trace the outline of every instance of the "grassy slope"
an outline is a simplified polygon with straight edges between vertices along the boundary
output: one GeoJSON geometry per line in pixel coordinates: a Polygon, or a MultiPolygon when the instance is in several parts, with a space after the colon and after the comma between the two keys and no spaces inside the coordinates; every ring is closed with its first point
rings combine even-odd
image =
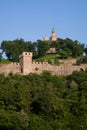
{"type": "Polygon", "coordinates": [[[10,61],[6,59],[4,59],[0,61],[0,64],[6,64],[10,63],[10,61]]]}
{"type": "MultiPolygon", "coordinates": [[[[49,54],[47,55],[46,55],[40,58],[36,59],[34,59],[34,61],[39,62],[47,62],[51,64],[56,65],[63,64],[63,62],[60,63],[58,62],[60,58],[60,55],[56,54],[49,54]]],[[[72,58],[72,57],[68,57],[69,60],[74,58],[72,58]]],[[[61,58],[61,60],[62,60],[62,59],[61,58]]]]}
{"type": "Polygon", "coordinates": [[[59,55],[57,54],[50,54],[46,55],[40,58],[34,60],[34,61],[41,62],[48,62],[50,64],[54,65],[58,65],[59,63],[58,64],[59,55]],[[56,61],[56,62],[55,63],[55,61],[56,61]]]}

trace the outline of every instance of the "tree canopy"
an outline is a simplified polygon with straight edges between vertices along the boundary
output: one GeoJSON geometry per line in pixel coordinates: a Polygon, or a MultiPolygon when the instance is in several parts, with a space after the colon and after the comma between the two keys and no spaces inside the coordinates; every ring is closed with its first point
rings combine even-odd
{"type": "Polygon", "coordinates": [[[18,61],[19,59],[19,55],[24,51],[32,51],[33,53],[34,49],[34,45],[30,42],[26,42],[22,39],[15,39],[17,40],[9,41],[3,41],[1,44],[1,49],[4,50],[2,51],[6,53],[7,58],[11,61],[18,61]]]}
{"type": "Polygon", "coordinates": [[[36,42],[26,41],[22,40],[24,39],[18,39],[11,41],[2,41],[1,46],[2,51],[5,52],[6,56],[7,56],[8,60],[13,61],[18,61],[19,57],[19,55],[24,51],[28,51],[29,53],[29,51],[33,52],[34,58],[39,58],[46,55],[48,50],[51,48],[55,48],[57,54],[59,54],[61,59],[65,58],[70,57],[68,56],[75,57],[81,56],[85,53],[87,56],[87,48],[85,48],[83,43],[80,43],[76,40],[74,41],[68,38],[64,39],[58,38],[57,41],[47,41],[37,40],[36,42]]]}
{"type": "Polygon", "coordinates": [[[28,75],[23,76],[21,75],[13,75],[11,72],[6,78],[4,75],[0,74],[0,129],[3,130],[55,130],[86,130],[87,128],[87,71],[73,72],[73,74],[68,76],[59,76],[61,77],[54,75],[52,76],[50,72],[46,71],[44,71],[41,75],[33,74],[32,73],[28,75]]]}

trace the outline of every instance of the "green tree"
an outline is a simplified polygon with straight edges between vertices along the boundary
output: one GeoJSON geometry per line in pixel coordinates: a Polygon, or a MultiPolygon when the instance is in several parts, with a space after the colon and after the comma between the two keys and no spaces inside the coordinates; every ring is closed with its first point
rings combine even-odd
{"type": "Polygon", "coordinates": [[[66,51],[60,51],[59,54],[61,59],[67,59],[68,57],[68,55],[66,51]]]}
{"type": "Polygon", "coordinates": [[[84,51],[87,56],[87,46],[84,50],[84,51]]]}
{"type": "Polygon", "coordinates": [[[2,59],[2,53],[0,53],[0,63],[2,59]]]}
{"type": "Polygon", "coordinates": [[[3,51],[4,52],[5,52],[8,59],[12,61],[18,61],[19,59],[19,55],[24,51],[34,51],[34,47],[32,43],[30,42],[26,42],[22,39],[15,39],[17,40],[9,41],[3,41],[1,44],[1,48],[3,51]]]}
{"type": "Polygon", "coordinates": [[[42,56],[46,55],[46,53],[49,48],[49,47],[48,43],[44,41],[39,40],[37,41],[38,51],[38,57],[42,57],[42,56]]]}
{"type": "Polygon", "coordinates": [[[29,126],[29,130],[53,130],[51,126],[50,126],[48,122],[47,122],[39,116],[38,115],[32,114],[31,116],[30,114],[29,123],[30,121],[29,126]]]}

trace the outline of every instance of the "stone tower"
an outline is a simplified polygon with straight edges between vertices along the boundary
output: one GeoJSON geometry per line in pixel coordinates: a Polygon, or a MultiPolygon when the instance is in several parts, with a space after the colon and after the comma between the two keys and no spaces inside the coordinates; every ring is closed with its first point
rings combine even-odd
{"type": "Polygon", "coordinates": [[[52,30],[52,37],[51,35],[50,40],[55,41],[57,40],[57,36],[54,28],[52,30]]]}
{"type": "Polygon", "coordinates": [[[24,52],[19,56],[21,68],[21,72],[25,75],[30,73],[31,71],[32,73],[32,53],[30,52],[24,52]]]}

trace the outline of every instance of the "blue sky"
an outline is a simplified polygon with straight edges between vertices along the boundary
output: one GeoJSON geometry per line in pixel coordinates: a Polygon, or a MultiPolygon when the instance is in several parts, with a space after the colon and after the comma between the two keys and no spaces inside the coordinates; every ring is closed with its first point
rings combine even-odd
{"type": "Polygon", "coordinates": [[[26,41],[35,41],[39,39],[43,39],[44,36],[46,36],[50,37],[52,28],[54,27],[56,31],[58,37],[63,38],[70,38],[73,40],[77,40],[81,43],[85,43],[87,46],[87,0],[0,0],[0,43],[4,40],[13,40],[18,38],[22,38],[26,41]]]}

